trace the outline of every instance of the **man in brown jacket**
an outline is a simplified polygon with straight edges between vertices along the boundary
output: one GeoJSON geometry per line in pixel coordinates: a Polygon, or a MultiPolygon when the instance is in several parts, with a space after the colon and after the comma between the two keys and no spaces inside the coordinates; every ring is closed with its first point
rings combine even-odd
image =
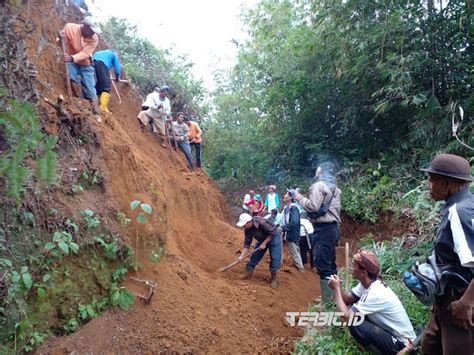
{"type": "Polygon", "coordinates": [[[341,222],[340,216],[341,204],[340,198],[341,194],[341,190],[336,186],[335,169],[335,165],[329,162],[324,162],[318,167],[315,175],[316,181],[310,188],[309,197],[307,198],[298,193],[295,198],[305,210],[308,214],[308,218],[312,222],[314,229],[314,264],[320,277],[321,297],[322,305],[327,302],[334,296],[328,285],[328,280],[331,275],[337,274],[336,257],[336,247],[340,236],[339,226],[341,222]]]}

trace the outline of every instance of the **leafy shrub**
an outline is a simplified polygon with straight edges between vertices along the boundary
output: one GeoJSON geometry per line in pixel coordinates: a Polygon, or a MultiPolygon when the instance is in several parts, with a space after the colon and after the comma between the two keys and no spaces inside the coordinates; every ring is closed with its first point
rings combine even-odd
{"type": "Polygon", "coordinates": [[[5,178],[7,185],[7,191],[8,195],[14,198],[19,203],[26,189],[29,179],[33,176],[42,181],[49,184],[54,183],[56,178],[57,154],[54,150],[57,142],[57,138],[52,136],[47,136],[41,132],[40,123],[32,105],[23,101],[12,99],[7,99],[0,90],[0,105],[3,109],[0,113],[0,128],[3,132],[7,145],[7,149],[5,153],[0,155],[0,178],[5,178]],[[35,170],[30,166],[36,166],[35,170]],[[26,163],[30,161],[33,163],[26,163]]]}

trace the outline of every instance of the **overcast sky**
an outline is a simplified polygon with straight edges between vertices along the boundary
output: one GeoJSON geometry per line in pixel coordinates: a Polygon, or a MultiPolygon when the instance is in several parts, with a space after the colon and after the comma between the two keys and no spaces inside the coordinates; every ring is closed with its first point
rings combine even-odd
{"type": "Polygon", "coordinates": [[[234,63],[237,51],[232,39],[241,40],[246,37],[239,16],[242,6],[253,7],[258,0],[171,0],[167,1],[159,0],[135,0],[131,1],[119,0],[95,0],[94,3],[98,9],[101,19],[113,16],[126,18],[130,23],[138,26],[140,34],[160,48],[168,48],[173,46],[178,53],[187,54],[190,60],[194,65],[193,73],[197,79],[203,78],[206,88],[212,89],[212,71],[217,68],[230,68],[234,63]]]}

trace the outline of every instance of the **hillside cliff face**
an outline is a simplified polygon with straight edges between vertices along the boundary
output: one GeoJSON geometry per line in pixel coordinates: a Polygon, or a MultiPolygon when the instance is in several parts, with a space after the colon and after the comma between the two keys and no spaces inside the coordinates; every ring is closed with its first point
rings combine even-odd
{"type": "MultiPolygon", "coordinates": [[[[56,33],[65,23],[79,21],[79,14],[72,6],[66,7],[63,1],[25,1],[17,7],[2,6],[3,16],[9,20],[10,38],[16,40],[15,50],[6,55],[18,56],[19,73],[3,73],[4,81],[14,95],[34,103],[40,115],[44,131],[58,137],[59,167],[59,186],[48,191],[48,200],[64,215],[77,215],[79,210],[90,209],[98,213],[110,229],[120,232],[135,250],[143,267],[138,272],[130,271],[130,275],[156,282],[158,286],[150,305],[144,305],[138,299],[127,313],[113,307],[88,323],[71,336],[48,340],[38,352],[42,353],[85,352],[155,352],[164,350],[183,352],[230,352],[291,351],[293,337],[302,335],[302,330],[286,327],[284,320],[286,311],[304,311],[317,293],[316,276],[309,272],[300,274],[287,267],[285,272],[280,272],[280,287],[276,290],[270,289],[267,261],[260,264],[252,281],[240,281],[241,265],[222,274],[216,270],[236,259],[243,238],[242,233],[229,223],[229,211],[222,196],[211,179],[204,173],[189,173],[183,154],[161,147],[154,136],[140,131],[136,118],[142,101],[132,86],[117,83],[122,102],[112,93],[109,114],[104,114],[102,123],[95,122],[87,101],[67,96],[64,65],[59,48],[55,42],[56,33]],[[151,222],[138,230],[119,225],[114,217],[117,211],[130,212],[130,202],[137,199],[148,203],[155,209],[151,222]],[[84,170],[100,173],[100,187],[75,197],[66,193],[84,170]],[[166,254],[158,264],[148,260],[157,239],[165,244],[166,254]],[[45,97],[54,102],[59,95],[65,95],[64,109],[68,117],[68,121],[44,101],[45,97]]],[[[105,48],[105,44],[101,41],[99,48],[105,48]]],[[[134,287],[129,279],[125,284],[134,287]]]]}

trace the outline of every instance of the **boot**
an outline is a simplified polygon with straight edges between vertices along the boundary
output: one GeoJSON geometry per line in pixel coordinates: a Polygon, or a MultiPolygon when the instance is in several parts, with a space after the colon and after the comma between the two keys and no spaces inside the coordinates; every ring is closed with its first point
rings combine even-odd
{"type": "Polygon", "coordinates": [[[253,268],[252,270],[248,271],[250,270],[245,270],[245,271],[244,275],[241,276],[241,280],[247,280],[251,279],[253,272],[253,268]]]}
{"type": "Polygon", "coordinates": [[[277,275],[277,271],[271,271],[271,287],[272,289],[276,289],[278,286],[277,275]]]}
{"type": "Polygon", "coordinates": [[[331,288],[330,288],[328,284],[329,280],[328,280],[324,278],[320,280],[321,298],[320,306],[323,307],[329,302],[333,299],[333,292],[331,288]]]}
{"type": "Polygon", "coordinates": [[[110,112],[108,108],[108,104],[111,96],[110,93],[104,91],[103,93],[102,91],[99,97],[99,104],[100,102],[99,109],[102,111],[106,112],[110,112]]]}

